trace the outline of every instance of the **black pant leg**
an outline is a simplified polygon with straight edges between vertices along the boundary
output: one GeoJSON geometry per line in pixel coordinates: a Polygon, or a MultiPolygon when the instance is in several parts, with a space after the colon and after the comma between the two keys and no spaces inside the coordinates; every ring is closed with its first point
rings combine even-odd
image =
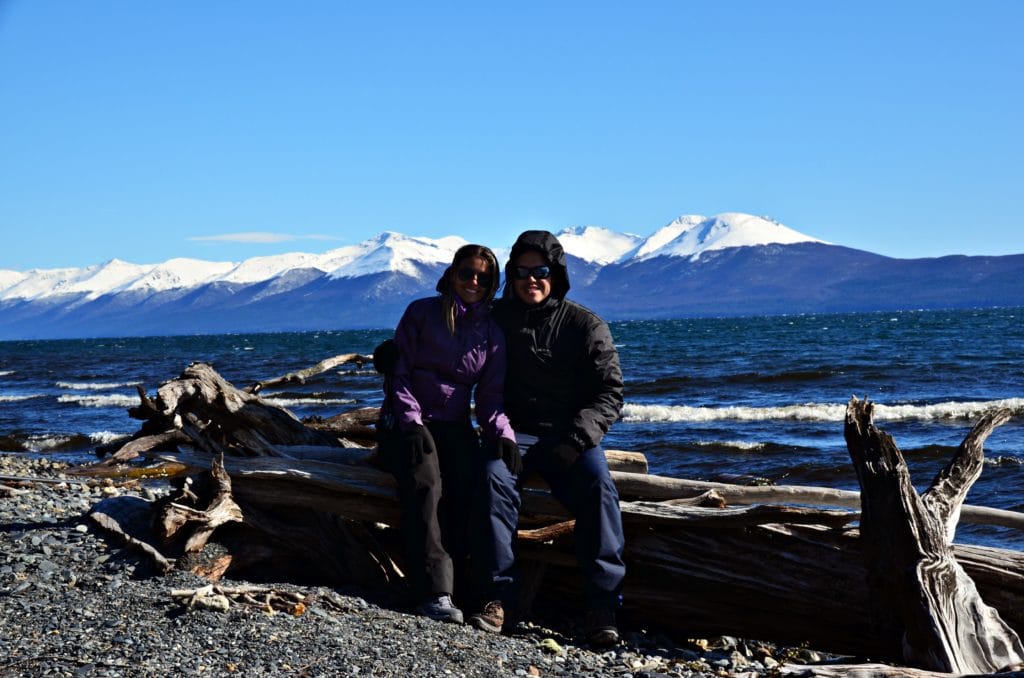
{"type": "Polygon", "coordinates": [[[406,561],[406,569],[415,595],[421,600],[436,594],[452,594],[454,586],[452,561],[444,545],[439,514],[439,507],[442,495],[442,481],[438,454],[424,454],[420,463],[414,463],[407,448],[402,444],[396,444],[389,452],[391,470],[396,479],[401,509],[401,531],[406,561]]]}
{"type": "Polygon", "coordinates": [[[470,549],[469,534],[469,521],[472,509],[472,503],[480,471],[480,438],[467,419],[465,422],[436,422],[428,425],[438,449],[442,487],[439,512],[442,540],[453,564],[455,588],[459,590],[458,597],[464,599],[469,597],[468,557],[470,549]]]}

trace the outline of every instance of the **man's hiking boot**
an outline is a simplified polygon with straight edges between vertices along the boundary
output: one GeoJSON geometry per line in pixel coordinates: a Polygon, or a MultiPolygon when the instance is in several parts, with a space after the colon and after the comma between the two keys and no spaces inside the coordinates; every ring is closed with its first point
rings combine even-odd
{"type": "Polygon", "coordinates": [[[464,620],[462,611],[455,607],[449,595],[442,594],[423,602],[416,610],[417,614],[425,616],[435,620],[461,624],[464,620]]]}
{"type": "Polygon", "coordinates": [[[501,632],[505,617],[503,606],[501,601],[496,600],[487,603],[481,612],[476,613],[470,617],[470,624],[481,630],[493,633],[499,633],[501,632]]]}
{"type": "Polygon", "coordinates": [[[584,631],[586,641],[593,647],[607,647],[617,644],[619,640],[619,635],[616,625],[615,615],[613,611],[605,609],[588,611],[585,616],[584,631]]]}

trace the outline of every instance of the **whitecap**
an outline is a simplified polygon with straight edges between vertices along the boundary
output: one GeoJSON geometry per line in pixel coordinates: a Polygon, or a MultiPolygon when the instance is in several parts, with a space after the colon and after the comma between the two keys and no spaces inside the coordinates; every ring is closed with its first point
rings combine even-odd
{"type": "Polygon", "coordinates": [[[10,394],[0,394],[0,402],[18,402],[36,398],[45,397],[45,394],[12,395],[10,394]]]}
{"type": "Polygon", "coordinates": [[[974,420],[995,409],[1007,408],[1017,415],[1024,414],[1024,398],[1013,398],[992,401],[974,402],[962,402],[954,401],[924,405],[889,405],[875,404],[875,418],[892,421],[914,419],[929,420],[947,419],[952,420],[974,420]]]}
{"type": "Polygon", "coordinates": [[[131,407],[136,405],[140,402],[138,396],[132,396],[121,394],[110,394],[108,395],[62,395],[57,398],[58,402],[65,403],[75,403],[85,407],[105,408],[108,407],[131,407]]]}
{"type": "Polygon", "coordinates": [[[277,398],[272,397],[268,398],[264,398],[265,402],[282,407],[298,406],[303,405],[342,405],[355,403],[356,399],[332,399],[304,398],[277,398]]]}
{"type": "Polygon", "coordinates": [[[755,451],[763,449],[767,446],[766,443],[745,441],[708,441],[702,440],[695,443],[696,447],[704,447],[729,448],[744,451],[755,451]]]}
{"type": "Polygon", "coordinates": [[[627,422],[703,422],[721,420],[752,421],[777,420],[828,421],[843,421],[845,414],[846,405],[813,404],[772,407],[699,407],[626,404],[623,408],[623,420],[627,422]]]}
{"type": "Polygon", "coordinates": [[[109,390],[118,388],[131,387],[141,385],[142,381],[136,381],[132,382],[108,383],[95,383],[57,382],[55,385],[60,388],[71,390],[109,390]]]}
{"type": "Polygon", "coordinates": [[[1011,455],[999,455],[994,457],[986,456],[984,460],[984,464],[991,466],[1020,466],[1024,465],[1024,458],[1011,455]]]}
{"type": "MultiPolygon", "coordinates": [[[[789,420],[801,421],[840,422],[845,421],[846,403],[839,404],[815,403],[769,407],[705,407],[627,404],[622,409],[623,421],[632,423],[649,422],[704,422],[722,420],[748,421],[789,420]]],[[[1024,397],[999,400],[978,402],[959,402],[955,401],[923,405],[887,405],[875,403],[874,417],[876,421],[931,420],[973,420],[994,409],[1008,408],[1016,415],[1024,415],[1024,397]]]]}
{"type": "Polygon", "coordinates": [[[72,437],[67,435],[31,435],[25,441],[25,447],[30,451],[35,452],[39,452],[65,445],[72,440],[72,437]]]}
{"type": "Polygon", "coordinates": [[[13,374],[16,372],[12,370],[7,370],[5,371],[0,371],[0,377],[8,376],[13,374]]]}
{"type": "Polygon", "coordinates": [[[88,434],[91,441],[97,444],[105,444],[128,437],[130,434],[126,433],[107,431],[99,431],[88,434]]]}

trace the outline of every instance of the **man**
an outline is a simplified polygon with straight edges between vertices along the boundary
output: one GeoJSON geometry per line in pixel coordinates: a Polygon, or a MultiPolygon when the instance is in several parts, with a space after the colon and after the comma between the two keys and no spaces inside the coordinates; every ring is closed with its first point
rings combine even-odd
{"type": "Polygon", "coordinates": [[[503,297],[494,304],[493,316],[506,335],[508,366],[505,384],[505,407],[517,439],[499,449],[501,457],[486,461],[481,506],[476,531],[477,569],[482,571],[484,593],[491,602],[470,620],[475,627],[498,633],[504,621],[504,609],[512,596],[514,557],[513,545],[520,506],[519,477],[536,471],[548,482],[554,495],[575,516],[575,540],[586,608],[584,627],[587,642],[602,647],[619,641],[615,620],[625,568],[623,559],[624,541],[617,491],[611,479],[600,441],[618,417],[622,404],[623,381],[617,353],[607,324],[591,311],[564,298],[570,287],[563,248],[555,236],[547,231],[526,231],[519,236],[510,253],[503,297]]]}

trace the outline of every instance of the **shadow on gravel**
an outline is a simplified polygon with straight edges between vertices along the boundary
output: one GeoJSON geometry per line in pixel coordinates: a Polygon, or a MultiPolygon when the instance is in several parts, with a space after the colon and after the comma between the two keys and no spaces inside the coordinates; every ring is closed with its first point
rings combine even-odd
{"type": "Polygon", "coordinates": [[[25,532],[42,529],[74,529],[77,525],[82,523],[82,518],[67,519],[53,522],[22,522],[6,523],[0,524],[0,533],[6,533],[25,532]]]}

